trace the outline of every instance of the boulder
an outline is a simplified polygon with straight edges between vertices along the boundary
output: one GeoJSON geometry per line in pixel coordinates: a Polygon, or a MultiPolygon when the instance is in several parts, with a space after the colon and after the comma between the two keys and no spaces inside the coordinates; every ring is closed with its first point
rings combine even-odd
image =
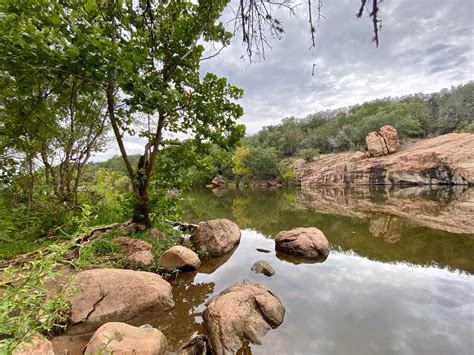
{"type": "Polygon", "coordinates": [[[328,241],[322,232],[316,228],[312,227],[310,228],[297,228],[287,231],[281,231],[275,236],[276,250],[290,254],[307,258],[316,258],[327,257],[330,250],[330,246],[328,241]]]}
{"type": "Polygon", "coordinates": [[[159,260],[159,265],[166,271],[172,271],[176,269],[187,270],[194,270],[200,267],[201,262],[197,254],[193,251],[183,246],[173,246],[164,252],[161,256],[159,260]]]}
{"type": "Polygon", "coordinates": [[[380,136],[382,136],[384,140],[388,153],[393,153],[399,148],[400,144],[397,131],[393,126],[389,125],[384,125],[386,126],[381,127],[379,131],[380,136]]]}
{"type": "Polygon", "coordinates": [[[386,155],[388,154],[388,150],[385,143],[383,138],[379,133],[375,132],[371,132],[367,135],[366,140],[366,142],[369,155],[374,157],[386,155]]]}
{"type": "Polygon", "coordinates": [[[256,344],[261,344],[263,338],[268,331],[276,328],[283,322],[285,313],[285,308],[277,296],[262,284],[245,281],[230,287],[211,299],[206,304],[207,308],[203,311],[204,326],[211,347],[214,353],[218,355],[225,354],[235,354],[241,346],[243,341],[247,341],[256,344]]]}
{"type": "Polygon", "coordinates": [[[42,336],[35,336],[29,342],[25,342],[21,344],[13,351],[13,355],[54,355],[53,346],[51,342],[47,339],[42,336]]]}
{"type": "Polygon", "coordinates": [[[77,290],[70,299],[71,309],[70,318],[76,332],[93,331],[103,323],[114,321],[126,321],[148,310],[158,312],[168,310],[174,306],[171,285],[160,276],[154,273],[130,270],[114,269],[92,269],[78,273],[73,281],[73,285],[77,290]]]}
{"type": "Polygon", "coordinates": [[[230,220],[224,219],[216,219],[200,223],[191,236],[191,240],[195,248],[205,248],[210,256],[217,256],[222,255],[230,251],[239,243],[241,234],[239,226],[230,220]]]}
{"type": "Polygon", "coordinates": [[[150,327],[135,327],[125,323],[115,322],[110,322],[104,324],[96,331],[87,345],[84,354],[89,355],[108,353],[118,355],[138,354],[149,355],[156,355],[163,354],[167,351],[168,343],[166,338],[160,330],[150,327]]]}
{"type": "Polygon", "coordinates": [[[271,266],[267,261],[262,260],[255,262],[251,269],[253,271],[258,274],[261,273],[267,276],[273,276],[275,273],[274,269],[271,266]]]}
{"type": "Polygon", "coordinates": [[[113,241],[119,245],[127,257],[127,261],[131,264],[135,264],[150,265],[154,258],[153,254],[151,253],[152,245],[144,240],[134,239],[127,237],[116,237],[113,241]]]}
{"type": "Polygon", "coordinates": [[[376,157],[390,154],[395,152],[398,148],[400,144],[397,131],[392,125],[386,125],[380,128],[379,132],[371,132],[367,135],[366,140],[367,147],[369,155],[376,157]]]}
{"type": "Polygon", "coordinates": [[[161,241],[162,240],[166,239],[166,236],[157,228],[151,228],[147,230],[148,237],[149,236],[156,239],[161,241]]]}

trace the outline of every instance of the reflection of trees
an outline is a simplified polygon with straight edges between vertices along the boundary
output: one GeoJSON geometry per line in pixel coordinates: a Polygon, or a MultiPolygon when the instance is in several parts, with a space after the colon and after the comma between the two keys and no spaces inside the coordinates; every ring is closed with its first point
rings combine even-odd
{"type": "Polygon", "coordinates": [[[198,272],[185,272],[180,274],[171,281],[173,288],[173,295],[175,303],[175,307],[168,311],[156,315],[148,313],[132,321],[136,325],[141,325],[147,323],[160,330],[164,333],[172,348],[176,350],[190,339],[195,334],[204,332],[202,325],[201,314],[204,308],[204,304],[208,297],[213,293],[215,285],[213,282],[203,283],[195,283],[194,279],[198,272]]]}

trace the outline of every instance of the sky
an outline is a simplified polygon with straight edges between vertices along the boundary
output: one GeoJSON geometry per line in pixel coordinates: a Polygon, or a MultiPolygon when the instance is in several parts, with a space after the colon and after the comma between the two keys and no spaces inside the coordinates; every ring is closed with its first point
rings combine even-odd
{"type": "MultiPolygon", "coordinates": [[[[262,127],[279,123],[283,117],[302,117],[318,111],[343,107],[389,96],[401,96],[420,92],[429,93],[470,81],[474,76],[474,2],[470,0],[384,0],[380,6],[380,17],[382,24],[378,49],[372,39],[372,23],[366,13],[360,20],[355,16],[360,0],[325,0],[322,12],[324,16],[316,32],[316,49],[310,49],[311,42],[308,23],[306,2],[302,0],[293,17],[283,10],[276,13],[283,23],[285,31],[283,38],[270,41],[272,48],[267,50],[265,60],[251,63],[244,55],[245,49],[239,36],[216,57],[203,62],[201,72],[211,72],[228,78],[230,83],[244,89],[245,93],[240,103],[246,112],[240,122],[246,125],[248,134],[256,133],[262,127]],[[314,63],[315,67],[314,77],[311,72],[314,63]]],[[[125,142],[132,153],[141,153],[143,145],[139,138],[128,137],[125,142]]],[[[102,158],[119,153],[112,140],[106,152],[101,154],[102,158]]]]}

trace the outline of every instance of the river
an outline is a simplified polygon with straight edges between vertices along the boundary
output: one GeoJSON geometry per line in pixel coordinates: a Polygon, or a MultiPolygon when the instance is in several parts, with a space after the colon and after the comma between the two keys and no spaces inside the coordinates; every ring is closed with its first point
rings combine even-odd
{"type": "Polygon", "coordinates": [[[201,314],[206,300],[232,284],[246,279],[263,283],[277,294],[286,308],[285,322],[277,329],[269,332],[261,345],[244,345],[240,354],[468,354],[473,350],[474,310],[474,190],[465,188],[424,188],[399,189],[347,189],[333,188],[305,190],[291,189],[192,190],[183,195],[184,221],[193,222],[216,218],[229,218],[242,227],[241,243],[231,255],[205,262],[200,272],[184,273],[173,281],[176,307],[167,314],[156,319],[142,318],[163,331],[175,349],[192,335],[203,331],[201,314]],[[288,260],[275,253],[272,237],[280,230],[313,226],[322,230],[332,244],[332,251],[325,262],[312,264],[299,260],[288,260]],[[277,272],[272,278],[250,272],[250,268],[256,260],[267,260],[277,272]],[[256,248],[269,249],[271,253],[260,253],[256,248]]]}

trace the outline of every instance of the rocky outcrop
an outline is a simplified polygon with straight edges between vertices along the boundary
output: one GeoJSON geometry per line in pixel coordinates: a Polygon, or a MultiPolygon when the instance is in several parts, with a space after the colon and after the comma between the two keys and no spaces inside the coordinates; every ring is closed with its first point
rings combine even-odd
{"type": "Polygon", "coordinates": [[[443,184],[452,185],[456,184],[467,185],[474,184],[474,134],[466,133],[453,133],[420,141],[401,147],[399,151],[389,155],[377,157],[367,157],[363,152],[349,152],[326,155],[315,161],[302,164],[297,168],[297,177],[302,186],[339,185],[343,186],[366,185],[434,185],[443,184]]]}
{"type": "Polygon", "coordinates": [[[96,331],[87,345],[84,355],[106,354],[124,355],[131,354],[156,355],[165,354],[168,346],[167,340],[163,333],[157,329],[150,327],[135,327],[125,323],[115,322],[110,322],[103,325],[96,331]]]}
{"type": "Polygon", "coordinates": [[[397,132],[395,128],[389,125],[387,125],[380,128],[379,132],[371,132],[367,135],[366,140],[367,147],[369,155],[375,157],[386,155],[393,153],[398,149],[399,145],[399,141],[397,132]]]}
{"type": "Polygon", "coordinates": [[[217,256],[222,255],[230,251],[239,243],[241,234],[239,226],[230,220],[224,219],[217,219],[200,223],[191,236],[191,240],[195,248],[203,248],[208,252],[210,256],[217,256]]]}
{"type": "Polygon", "coordinates": [[[274,269],[271,266],[268,262],[263,260],[259,260],[252,266],[251,271],[253,271],[258,274],[263,274],[266,276],[273,276],[275,273],[274,269]]]}
{"type": "Polygon", "coordinates": [[[129,270],[115,269],[94,269],[78,272],[72,284],[77,290],[70,299],[71,309],[70,318],[76,333],[92,331],[105,322],[118,321],[126,321],[145,311],[150,310],[157,312],[168,310],[174,306],[171,285],[160,276],[153,273],[129,270]]]}
{"type": "Polygon", "coordinates": [[[167,250],[163,253],[159,260],[159,265],[166,271],[172,271],[176,269],[185,270],[194,270],[200,267],[201,262],[197,254],[193,251],[183,246],[173,246],[167,250]]]}
{"type": "Polygon", "coordinates": [[[131,264],[136,264],[149,265],[153,261],[154,257],[151,251],[152,245],[147,242],[142,240],[134,239],[127,237],[118,237],[113,240],[116,244],[118,244],[127,257],[127,261],[131,264]]]}
{"type": "Polygon", "coordinates": [[[326,258],[329,254],[330,250],[330,246],[328,241],[322,232],[316,228],[313,227],[309,228],[297,228],[287,231],[280,231],[275,237],[276,250],[301,257],[318,259],[322,257],[326,258]]]}
{"type": "Polygon", "coordinates": [[[13,350],[13,355],[54,355],[53,346],[51,342],[47,339],[42,336],[36,336],[31,339],[31,341],[20,344],[17,349],[13,350]]]}
{"type": "Polygon", "coordinates": [[[210,300],[206,304],[207,307],[203,313],[204,325],[213,353],[218,355],[227,354],[235,354],[241,346],[243,341],[247,341],[251,343],[260,344],[265,334],[270,330],[276,328],[283,322],[285,313],[285,308],[277,296],[262,284],[245,281],[243,283],[237,284],[228,288],[210,300]]]}

